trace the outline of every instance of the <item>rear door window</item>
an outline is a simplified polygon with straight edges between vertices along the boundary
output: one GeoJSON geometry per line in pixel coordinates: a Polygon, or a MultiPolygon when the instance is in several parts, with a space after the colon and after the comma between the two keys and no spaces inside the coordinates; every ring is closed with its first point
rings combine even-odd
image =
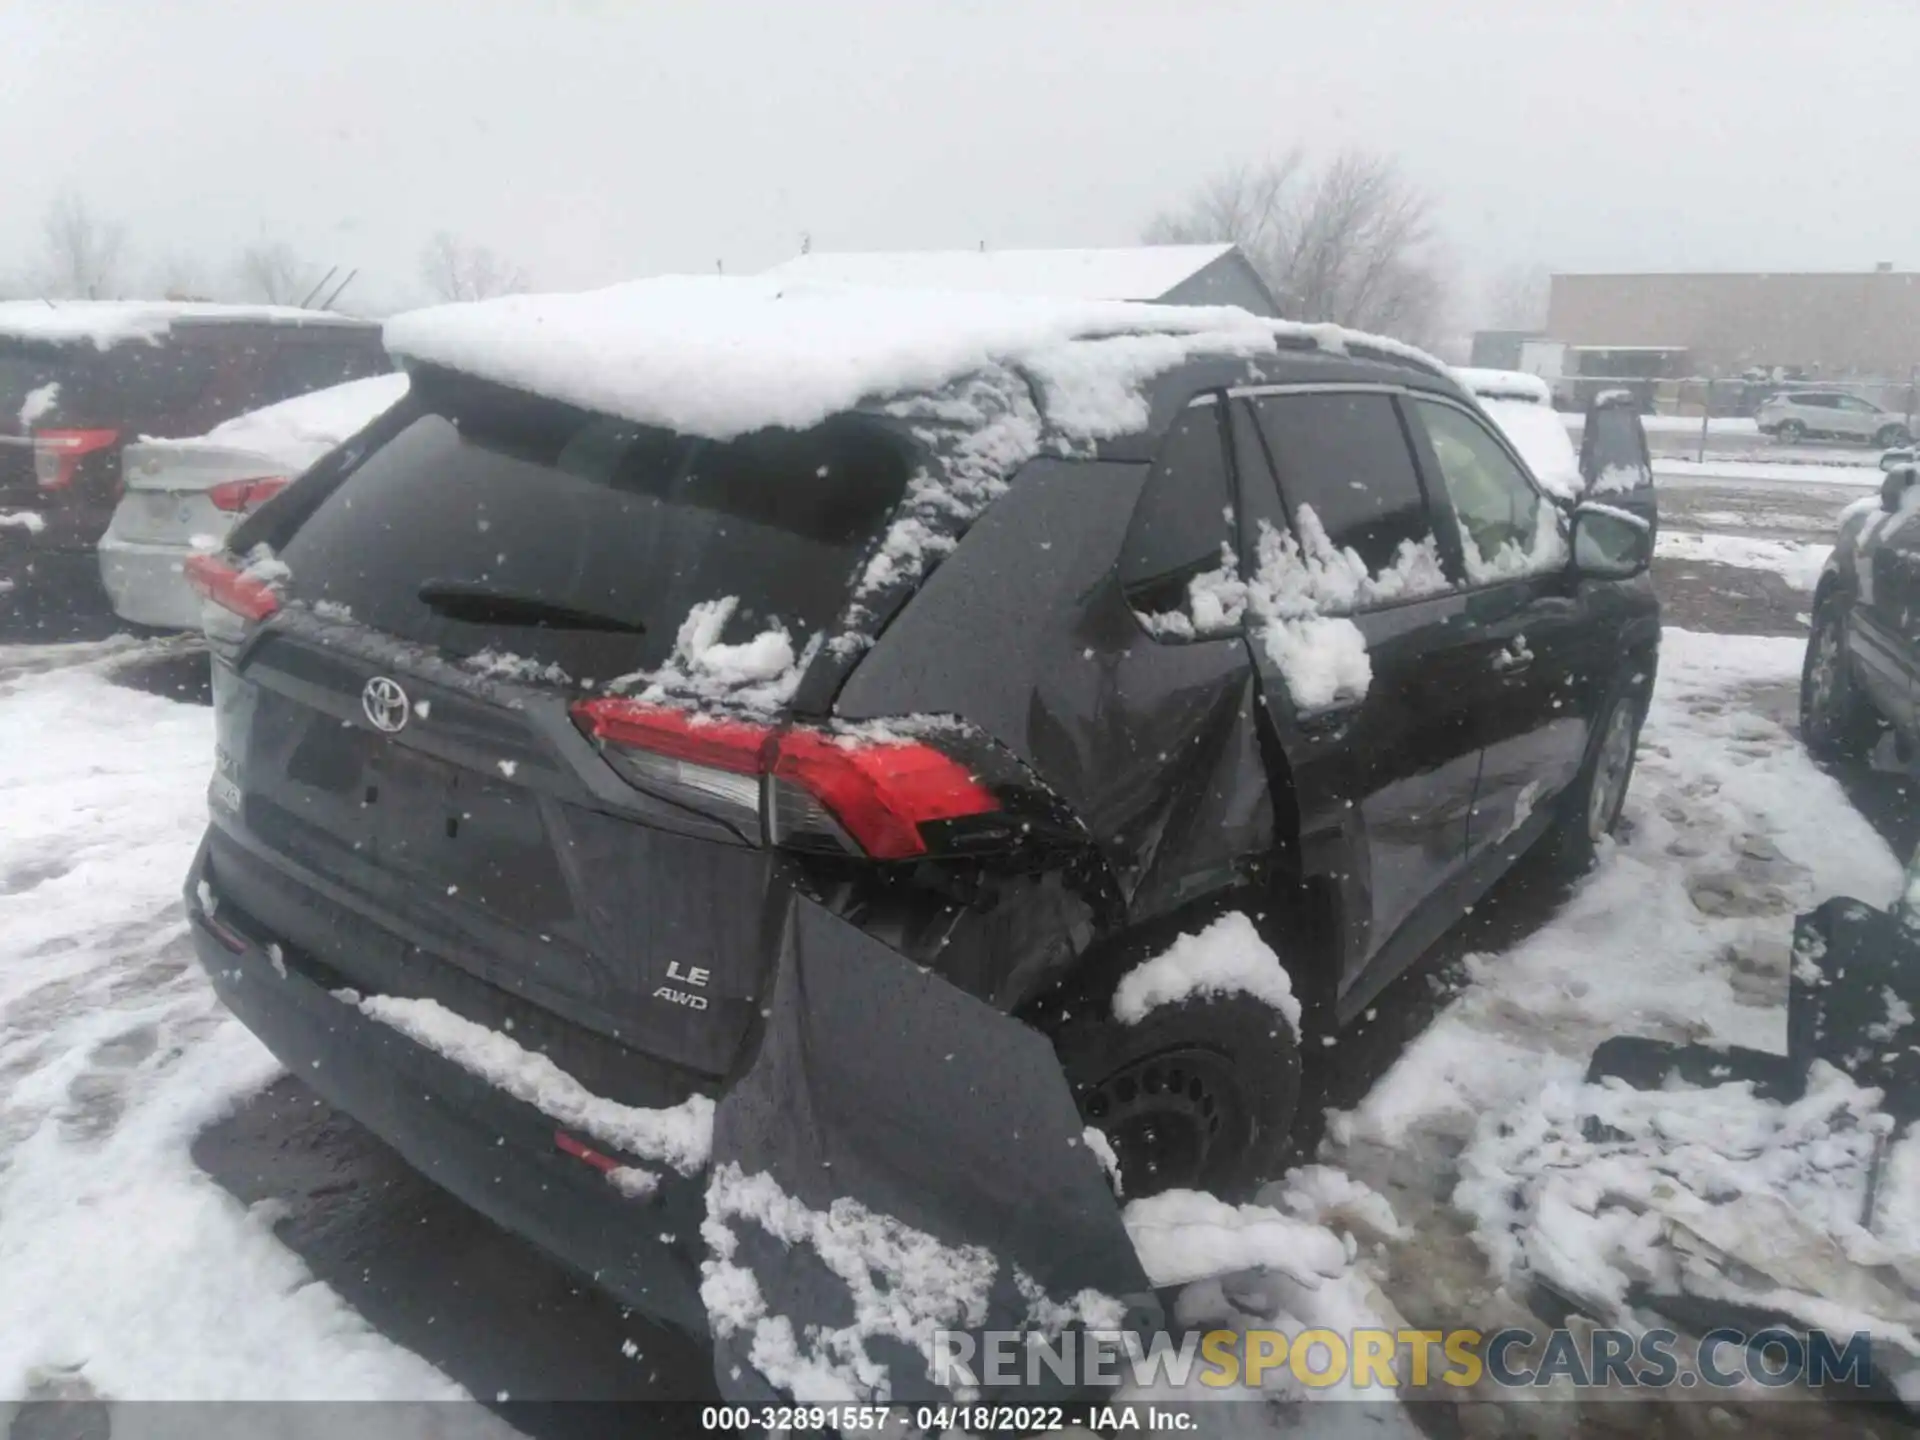
{"type": "Polygon", "coordinates": [[[725,443],[694,439],[488,388],[478,403],[436,395],[418,375],[398,432],[347,476],[281,547],[295,597],[344,606],[364,624],[468,658],[487,652],[560,668],[572,682],[601,681],[662,665],[694,607],[733,599],[723,631],[703,638],[736,643],[775,628],[787,630],[796,654],[839,616],[862,554],[880,533],[905,490],[909,458],[899,437],[872,420],[842,416],[807,432],[763,431],[725,443]]]}
{"type": "Polygon", "coordinates": [[[1310,512],[1335,549],[1355,552],[1370,574],[1380,574],[1402,563],[1409,548],[1430,553],[1435,542],[1427,500],[1392,397],[1381,393],[1303,393],[1256,396],[1250,402],[1266,461],[1277,478],[1292,528],[1304,538],[1308,533],[1302,518],[1310,512]]]}

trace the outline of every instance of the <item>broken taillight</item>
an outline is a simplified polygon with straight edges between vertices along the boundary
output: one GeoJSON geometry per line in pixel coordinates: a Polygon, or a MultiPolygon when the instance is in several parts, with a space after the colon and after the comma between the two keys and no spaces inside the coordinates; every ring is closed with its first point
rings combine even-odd
{"type": "Polygon", "coordinates": [[[266,582],[249,576],[223,556],[202,554],[189,557],[184,563],[183,572],[190,586],[206,601],[246,621],[261,621],[279,610],[278,598],[266,582]]]}
{"type": "Polygon", "coordinates": [[[287,477],[268,476],[224,481],[213,486],[207,491],[208,498],[215,508],[228,513],[244,513],[256,507],[280,492],[290,483],[287,477]]]}
{"type": "Polygon", "coordinates": [[[624,777],[639,786],[723,806],[740,822],[761,825],[772,843],[852,849],[878,859],[910,859],[929,853],[926,824],[994,813],[1001,808],[995,793],[958,760],[922,740],[881,739],[701,715],[671,706],[619,698],[602,698],[575,703],[572,715],[624,777]]]}
{"type": "Polygon", "coordinates": [[[33,432],[34,460],[37,483],[44,490],[61,490],[71,484],[85,456],[113,445],[118,439],[118,431],[111,429],[46,429],[33,432]]]}

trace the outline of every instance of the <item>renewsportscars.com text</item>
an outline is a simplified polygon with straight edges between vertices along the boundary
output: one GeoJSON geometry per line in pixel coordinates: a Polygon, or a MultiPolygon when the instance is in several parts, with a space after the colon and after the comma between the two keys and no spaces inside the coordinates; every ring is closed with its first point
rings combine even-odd
{"type": "Polygon", "coordinates": [[[931,1379],[960,1395],[1053,1381],[1077,1385],[1134,1384],[1258,1389],[1288,1375],[1307,1388],[1418,1389],[1436,1384],[1465,1390],[1485,1380],[1509,1389],[1551,1386],[1724,1390],[1750,1381],[1766,1387],[1872,1387],[1870,1336],[1864,1331],[1841,1336],[1815,1331],[1805,1335],[1784,1329],[1709,1331],[1696,1345],[1670,1330],[1535,1331],[1510,1328],[1492,1332],[1469,1330],[1223,1330],[1142,1336],[1132,1332],[1070,1332],[1047,1340],[1028,1332],[936,1332],[931,1379]]]}

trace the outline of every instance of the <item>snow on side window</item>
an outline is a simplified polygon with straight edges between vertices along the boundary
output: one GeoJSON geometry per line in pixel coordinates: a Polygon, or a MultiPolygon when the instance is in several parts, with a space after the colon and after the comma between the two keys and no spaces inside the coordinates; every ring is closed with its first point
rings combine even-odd
{"type": "Polygon", "coordinates": [[[49,382],[28,391],[18,411],[19,428],[24,433],[30,430],[40,418],[52,410],[57,403],[61,387],[58,382],[49,382]]]}
{"type": "Polygon", "coordinates": [[[1298,538],[1260,521],[1256,572],[1248,587],[1248,608],[1253,612],[1262,644],[1280,672],[1296,705],[1309,711],[1365,697],[1372,673],[1363,633],[1348,615],[1359,608],[1444,591],[1449,583],[1440,562],[1437,541],[1430,535],[1418,542],[1402,541],[1390,565],[1372,575],[1356,550],[1334,546],[1312,506],[1301,505],[1296,514],[1298,538]]]}

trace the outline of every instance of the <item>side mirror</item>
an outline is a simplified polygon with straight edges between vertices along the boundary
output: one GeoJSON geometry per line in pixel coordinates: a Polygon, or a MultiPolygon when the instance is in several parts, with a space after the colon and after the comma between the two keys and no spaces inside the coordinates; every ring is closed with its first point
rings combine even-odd
{"type": "Polygon", "coordinates": [[[1629,579],[1646,571],[1652,560],[1652,527],[1645,519],[1628,511],[1586,502],[1575,508],[1572,519],[1571,546],[1573,569],[1581,576],[1606,579],[1629,579]]]}
{"type": "Polygon", "coordinates": [[[1913,449],[1897,449],[1884,452],[1879,461],[1879,468],[1886,472],[1890,472],[1901,467],[1910,466],[1920,461],[1920,457],[1913,449]]]}
{"type": "Polygon", "coordinates": [[[1920,478],[1920,471],[1911,463],[1888,469],[1881,488],[1880,503],[1882,511],[1892,513],[1898,510],[1906,493],[1920,478]]]}

